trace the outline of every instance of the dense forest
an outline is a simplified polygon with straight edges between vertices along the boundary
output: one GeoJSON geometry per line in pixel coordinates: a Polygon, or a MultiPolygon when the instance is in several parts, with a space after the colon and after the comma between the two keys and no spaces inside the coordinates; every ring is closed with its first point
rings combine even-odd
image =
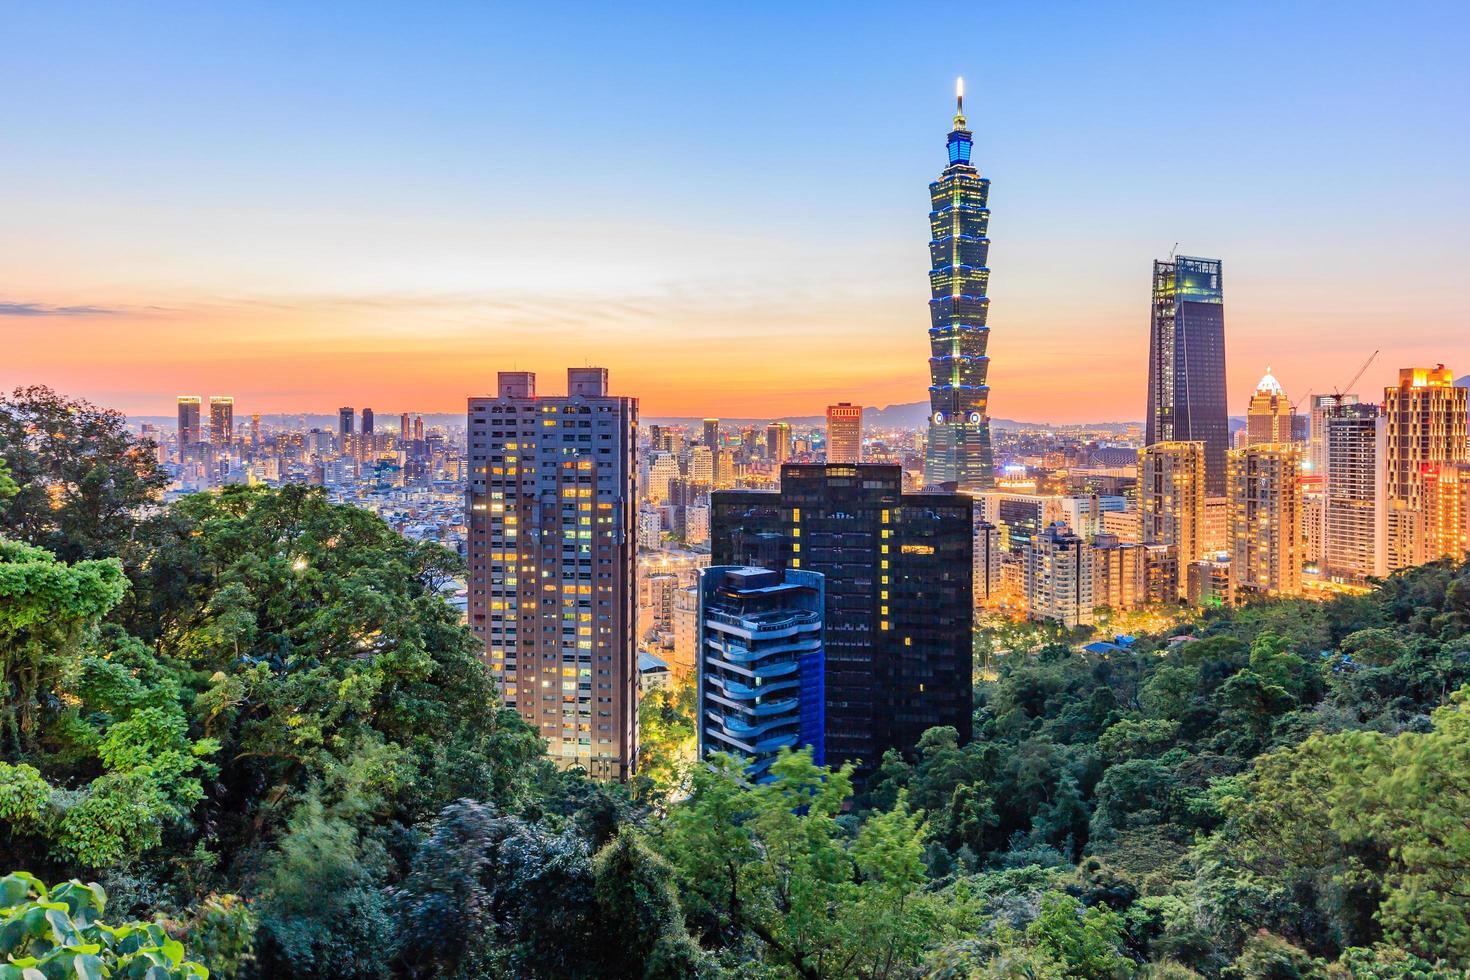
{"type": "Polygon", "coordinates": [[[442,590],[460,568],[454,554],[401,538],[376,518],[304,488],[233,487],[162,506],[151,448],[128,437],[121,416],[36,388],[0,399],[0,875],[0,979],[111,976],[553,978],[1458,977],[1470,964],[1470,565],[1435,564],[1393,576],[1370,594],[1212,611],[1192,625],[1101,657],[1060,644],[997,660],[994,678],[977,682],[975,740],[933,728],[910,757],[887,754],[864,786],[797,753],[780,759],[773,783],[748,786],[733,759],[686,763],[691,707],[687,692],[656,693],[643,705],[644,773],[631,787],[602,786],[549,766],[536,735],[506,709],[442,590]]]}

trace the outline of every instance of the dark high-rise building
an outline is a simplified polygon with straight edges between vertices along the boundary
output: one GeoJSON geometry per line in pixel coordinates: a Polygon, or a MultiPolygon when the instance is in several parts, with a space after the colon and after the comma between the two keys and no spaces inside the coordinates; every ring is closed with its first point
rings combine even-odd
{"type": "Polygon", "coordinates": [[[367,458],[373,455],[375,448],[375,416],[372,408],[364,408],[361,413],[360,434],[358,453],[360,457],[367,458]]]}
{"type": "Polygon", "coordinates": [[[1154,261],[1151,316],[1148,409],[1145,444],[1194,441],[1205,445],[1205,495],[1223,496],[1226,483],[1226,452],[1231,447],[1226,398],[1225,351],[1221,264],[1220,260],[1179,256],[1166,261],[1154,261]]]}
{"type": "Polygon", "coordinates": [[[339,412],[339,427],[338,431],[339,441],[339,451],[344,453],[348,452],[352,444],[355,430],[355,409],[351,407],[340,407],[339,412]]]}
{"type": "Polygon", "coordinates": [[[571,368],[565,396],[537,396],[534,373],[499,372],[496,395],[468,399],[469,626],[484,645],[484,655],[501,686],[506,706],[515,708],[547,745],[548,754],[563,767],[579,766],[598,779],[626,779],[633,773],[637,755],[637,653],[634,634],[634,588],[636,543],[635,446],[637,399],[609,394],[606,368],[571,368]]]}
{"type": "Polygon", "coordinates": [[[948,165],[938,181],[930,184],[931,209],[930,392],[931,409],[924,473],[925,486],[955,485],[959,490],[974,491],[993,487],[994,475],[988,415],[987,356],[989,179],[981,177],[971,161],[972,134],[965,126],[962,84],[957,93],[957,111],[948,140],[948,165]]]}
{"type": "Polygon", "coordinates": [[[972,552],[973,498],[961,493],[902,494],[902,468],[889,464],[788,464],[782,468],[780,491],[723,491],[712,494],[712,564],[797,569],[822,573],[825,583],[825,643],[826,755],[829,765],[854,760],[870,770],[888,748],[912,751],[922,733],[932,726],[953,725],[965,741],[971,736],[972,686],[972,552]]]}
{"type": "Polygon", "coordinates": [[[177,396],[177,443],[181,450],[185,447],[201,441],[200,416],[202,399],[198,396],[177,396]]]}

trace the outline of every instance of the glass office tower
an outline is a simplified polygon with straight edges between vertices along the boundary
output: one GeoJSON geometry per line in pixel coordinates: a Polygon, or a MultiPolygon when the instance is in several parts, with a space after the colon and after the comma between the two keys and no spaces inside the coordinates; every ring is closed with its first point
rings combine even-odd
{"type": "Polygon", "coordinates": [[[1167,261],[1154,261],[1153,275],[1148,406],[1146,443],[1195,441],[1205,443],[1205,496],[1222,496],[1226,488],[1226,455],[1230,441],[1226,396],[1223,297],[1220,260],[1178,256],[1167,261]]]}
{"type": "Polygon", "coordinates": [[[938,181],[930,184],[931,206],[930,394],[931,408],[925,466],[925,485],[932,487],[951,483],[964,492],[989,489],[994,481],[988,414],[987,358],[988,208],[989,180],[981,177],[971,162],[972,134],[966,127],[961,90],[958,95],[954,128],[948,135],[948,165],[938,181]]]}

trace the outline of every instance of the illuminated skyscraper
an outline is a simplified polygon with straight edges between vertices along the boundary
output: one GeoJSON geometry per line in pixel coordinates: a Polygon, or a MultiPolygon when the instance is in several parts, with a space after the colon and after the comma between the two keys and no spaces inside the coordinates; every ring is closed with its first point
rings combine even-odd
{"type": "Polygon", "coordinates": [[[469,622],[499,683],[507,706],[515,708],[547,745],[549,755],[563,767],[580,766],[596,779],[627,779],[633,772],[637,756],[636,695],[638,676],[634,635],[634,593],[637,522],[634,490],[637,399],[609,394],[605,368],[571,368],[565,396],[537,396],[534,373],[500,372],[495,396],[468,399],[469,622]]]}
{"type": "Polygon", "coordinates": [[[988,195],[990,180],[981,177],[971,162],[972,138],[963,113],[963,80],[957,85],[957,111],[948,140],[948,165],[937,182],[931,183],[930,405],[924,480],[929,487],[952,483],[961,491],[985,490],[995,483],[987,406],[988,278],[988,195]]]}
{"type": "Polygon", "coordinates": [[[1260,596],[1291,596],[1300,594],[1302,585],[1302,494],[1300,486],[1300,449],[1292,443],[1250,445],[1227,453],[1227,486],[1229,498],[1232,572],[1238,589],[1260,596]]]}
{"type": "Polygon", "coordinates": [[[234,400],[232,396],[211,395],[209,399],[210,419],[210,441],[216,446],[229,446],[233,440],[233,418],[234,400]]]}
{"type": "Polygon", "coordinates": [[[1154,261],[1153,271],[1148,402],[1145,442],[1149,445],[1162,442],[1195,441],[1205,444],[1205,496],[1222,496],[1225,492],[1225,457],[1230,441],[1226,397],[1223,292],[1220,260],[1179,256],[1167,261],[1154,261]]]}
{"type": "Polygon", "coordinates": [[[826,458],[828,463],[862,463],[862,441],[863,407],[844,402],[827,408],[827,441],[826,458]]]}
{"type": "Polygon", "coordinates": [[[1370,576],[1383,576],[1387,573],[1386,514],[1382,483],[1383,470],[1379,462],[1386,427],[1376,405],[1358,404],[1323,405],[1322,465],[1325,478],[1322,568],[1331,579],[1360,584],[1370,576]]]}
{"type": "Polygon", "coordinates": [[[1293,431],[1295,423],[1295,411],[1279,383],[1274,377],[1269,368],[1258,384],[1248,404],[1247,413],[1247,444],[1284,443],[1293,441],[1293,431]]]}
{"type": "Polygon", "coordinates": [[[400,419],[400,440],[404,442],[410,441],[412,437],[411,433],[412,431],[411,426],[410,415],[406,412],[401,414],[400,419]]]}
{"type": "Polygon", "coordinates": [[[181,450],[185,447],[201,441],[200,417],[202,398],[198,396],[177,396],[177,442],[181,450]]]}
{"type": "Polygon", "coordinates": [[[1470,390],[1454,386],[1452,372],[1442,364],[1432,368],[1401,368],[1398,385],[1385,389],[1384,413],[1386,436],[1383,464],[1387,505],[1389,572],[1440,556],[1439,543],[1443,536],[1432,523],[1436,516],[1426,493],[1426,479],[1443,465],[1470,461],[1470,436],[1467,432],[1467,400],[1470,390]]]}

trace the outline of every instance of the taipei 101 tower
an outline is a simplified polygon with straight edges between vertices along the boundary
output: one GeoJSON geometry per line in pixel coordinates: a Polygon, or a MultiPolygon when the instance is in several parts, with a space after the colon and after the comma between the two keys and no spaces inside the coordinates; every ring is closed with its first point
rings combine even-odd
{"type": "Polygon", "coordinates": [[[973,139],[963,112],[963,79],[957,82],[957,112],[947,141],[948,166],[930,187],[931,204],[930,397],[931,406],[924,477],[927,488],[951,483],[960,491],[977,491],[992,488],[994,477],[988,413],[987,359],[988,207],[989,180],[981,177],[971,161],[973,139]]]}

